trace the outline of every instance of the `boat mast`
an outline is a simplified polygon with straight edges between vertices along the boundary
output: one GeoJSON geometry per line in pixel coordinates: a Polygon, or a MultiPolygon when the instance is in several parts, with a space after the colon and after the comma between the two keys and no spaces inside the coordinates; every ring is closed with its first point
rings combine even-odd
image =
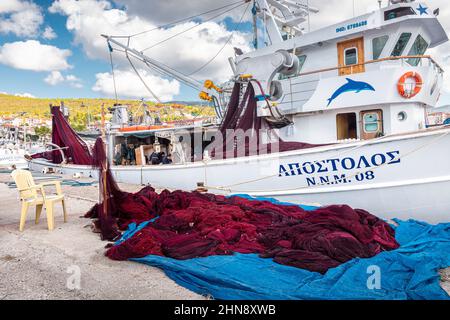
{"type": "Polygon", "coordinates": [[[303,34],[303,30],[298,25],[304,22],[309,21],[310,12],[315,13],[320,11],[316,8],[309,6],[309,0],[307,4],[302,4],[292,0],[256,0],[258,10],[257,14],[259,18],[263,19],[271,45],[282,42],[287,39],[283,38],[282,32],[286,32],[290,36],[295,36],[298,34],[303,34]]]}
{"type": "MultiPolygon", "coordinates": [[[[275,20],[275,17],[272,12],[269,3],[273,0],[255,0],[258,9],[257,14],[258,17],[263,20],[263,25],[271,43],[272,44],[279,43],[283,41],[283,39],[279,28],[275,20]]],[[[277,0],[273,1],[278,2],[277,0]]]]}

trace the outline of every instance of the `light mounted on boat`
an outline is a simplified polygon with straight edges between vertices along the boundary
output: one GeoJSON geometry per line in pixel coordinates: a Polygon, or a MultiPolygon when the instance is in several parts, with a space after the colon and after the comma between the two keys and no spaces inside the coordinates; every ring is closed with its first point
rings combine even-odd
{"type": "Polygon", "coordinates": [[[212,101],[213,99],[207,92],[203,91],[202,90],[199,94],[199,98],[202,100],[208,101],[212,101]]]}
{"type": "Polygon", "coordinates": [[[204,83],[204,87],[207,89],[213,89],[220,93],[221,93],[224,91],[218,87],[214,84],[212,80],[206,80],[204,83]]]}
{"type": "Polygon", "coordinates": [[[253,78],[253,75],[249,74],[243,74],[239,76],[239,79],[242,80],[249,80],[253,78]]]}

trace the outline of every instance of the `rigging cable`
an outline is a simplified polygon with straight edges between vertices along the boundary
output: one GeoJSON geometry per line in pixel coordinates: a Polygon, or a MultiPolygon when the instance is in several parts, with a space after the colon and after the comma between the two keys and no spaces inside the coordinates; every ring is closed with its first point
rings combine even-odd
{"type": "Polygon", "coordinates": [[[116,104],[118,104],[118,97],[116,84],[115,75],[113,60],[112,54],[113,50],[112,46],[111,45],[108,40],[108,44],[110,59],[112,73],[113,81],[115,96],[116,104]]]}
{"type": "Polygon", "coordinates": [[[229,43],[231,40],[233,36],[233,32],[236,31],[237,27],[237,26],[241,24],[244,18],[251,3],[249,2],[242,15],[239,21],[231,32],[231,33],[224,45],[221,48],[213,57],[200,67],[188,75],[189,76],[191,76],[197,73],[202,70],[218,57],[219,55],[229,43]]]}
{"type": "MultiPolygon", "coordinates": [[[[146,64],[147,66],[148,67],[153,70],[164,76],[168,76],[169,77],[174,78],[174,76],[167,73],[156,68],[148,63],[147,61],[141,60],[138,58],[136,59],[138,59],[146,64]]],[[[187,82],[178,80],[178,81],[182,82],[186,85],[197,91],[199,90],[198,87],[195,86],[187,82]]],[[[188,76],[180,72],[178,72],[186,77],[188,77],[188,76]]],[[[192,79],[190,80],[197,81],[197,80],[193,78],[189,78],[192,79]]],[[[168,66],[163,64],[165,66],[173,70],[173,69],[168,66]]]]}
{"type": "Polygon", "coordinates": [[[155,99],[158,103],[161,103],[161,101],[158,97],[149,87],[132,62],[128,54],[128,52],[126,52],[126,56],[135,73],[137,74],[141,81],[149,92],[155,99]]]}
{"type": "MultiPolygon", "coordinates": [[[[246,10],[245,9],[240,22],[242,21],[244,17],[248,7],[250,4],[250,0],[245,0],[243,3],[242,0],[227,5],[219,8],[213,9],[203,13],[168,24],[145,31],[133,35],[127,36],[111,36],[118,38],[128,38],[128,43],[132,37],[133,37],[150,32],[157,29],[168,26],[203,15],[226,8],[233,6],[233,7],[205,20],[201,23],[182,31],[151,46],[144,49],[141,52],[152,48],[160,44],[170,40],[177,36],[189,31],[203,24],[216,18],[248,3],[246,10]]],[[[135,72],[141,80],[146,88],[159,103],[160,101],[156,95],[148,86],[132,62],[129,56],[128,50],[125,50],[126,55],[129,62],[135,72]]],[[[216,58],[229,42],[232,36],[231,34],[226,43],[212,59],[202,66],[192,74],[199,72],[216,58]]],[[[110,57],[113,75],[114,87],[115,92],[116,96],[116,103],[118,99],[117,93],[115,77],[114,73],[114,69],[112,61],[112,52],[113,50],[110,43],[108,41],[108,45],[110,50],[110,57]]],[[[135,58],[139,60],[144,62],[147,66],[156,71],[164,75],[168,75],[163,72],[157,68],[152,67],[147,61],[138,58],[133,55],[131,55],[135,58]]],[[[198,81],[194,78],[190,77],[190,75],[183,75],[189,77],[193,80],[198,81]]],[[[194,87],[194,86],[188,85],[197,90],[199,89],[194,87]]]]}
{"type": "Polygon", "coordinates": [[[201,23],[199,24],[195,24],[195,25],[175,34],[165,39],[142,50],[140,51],[143,52],[154,47],[159,45],[172,39],[180,35],[196,28],[207,22],[208,22],[233,10],[245,4],[246,3],[242,3],[238,5],[233,7],[232,8],[213,16],[207,19],[201,23]]]}
{"type": "MultiPolygon", "coordinates": [[[[164,76],[168,76],[174,78],[174,76],[150,64],[144,59],[140,57],[135,55],[131,50],[131,53],[128,49],[126,50],[122,50],[115,48],[113,49],[122,52],[146,64],[147,67],[164,76]]],[[[161,62],[159,62],[160,64],[169,69],[175,71],[180,74],[184,76],[194,82],[199,81],[195,79],[195,78],[187,76],[187,75],[179,71],[174,70],[174,69],[167,65],[161,62]]],[[[195,90],[199,90],[197,89],[199,88],[187,82],[183,81],[180,81],[187,85],[195,90]]],[[[108,45],[111,46],[111,45],[108,41],[108,45]]]]}
{"type": "Polygon", "coordinates": [[[124,37],[134,37],[160,29],[169,27],[173,25],[200,17],[209,13],[210,13],[224,9],[228,7],[233,6],[239,3],[242,3],[243,0],[241,0],[222,6],[218,8],[212,9],[202,13],[198,14],[169,23],[155,27],[151,29],[147,30],[128,36],[112,36],[117,38],[124,37]]]}

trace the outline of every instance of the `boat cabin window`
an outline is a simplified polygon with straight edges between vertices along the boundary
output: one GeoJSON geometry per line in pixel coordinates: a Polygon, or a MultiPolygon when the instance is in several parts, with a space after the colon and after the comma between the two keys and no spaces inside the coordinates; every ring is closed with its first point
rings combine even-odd
{"type": "Polygon", "coordinates": [[[344,113],[340,114],[337,114],[336,118],[337,130],[337,139],[339,140],[350,139],[357,139],[357,118],[356,113],[344,113]]]}
{"type": "Polygon", "coordinates": [[[297,55],[299,62],[299,67],[297,73],[293,75],[288,76],[281,74],[279,76],[279,80],[284,80],[289,78],[296,77],[300,74],[303,67],[305,63],[307,56],[305,55],[297,55]]]}
{"type": "Polygon", "coordinates": [[[358,48],[355,47],[351,48],[345,49],[344,56],[344,62],[345,66],[348,66],[358,64],[358,54],[357,49],[358,48]]]}
{"type": "Polygon", "coordinates": [[[412,7],[399,7],[401,8],[397,8],[390,10],[385,11],[384,16],[384,20],[387,21],[405,16],[414,15],[416,15],[416,13],[413,9],[412,7]]]}
{"type": "Polygon", "coordinates": [[[301,56],[297,56],[299,60],[299,66],[298,73],[300,73],[303,67],[307,57],[306,55],[299,55],[301,56]]]}
{"type": "MultiPolygon", "coordinates": [[[[418,35],[409,53],[409,56],[413,56],[418,55],[418,56],[423,55],[428,48],[429,45],[424,38],[420,35],[418,35]]],[[[421,59],[419,58],[411,58],[407,60],[408,63],[413,66],[417,66],[419,63],[421,59]]]]}
{"type": "Polygon", "coordinates": [[[366,133],[370,133],[377,132],[379,128],[379,122],[380,120],[377,113],[366,113],[363,118],[364,126],[363,126],[365,134],[366,133]]]}
{"type": "Polygon", "coordinates": [[[383,36],[375,38],[372,40],[373,52],[373,59],[375,60],[379,59],[384,48],[389,38],[388,34],[383,36]]]}
{"type": "Polygon", "coordinates": [[[401,56],[409,41],[412,35],[411,33],[402,33],[397,43],[394,48],[393,52],[392,52],[391,56],[401,56]]]}
{"type": "Polygon", "coordinates": [[[371,139],[379,137],[383,135],[383,113],[381,109],[377,109],[375,110],[361,111],[360,115],[361,123],[361,139],[371,139]]]}

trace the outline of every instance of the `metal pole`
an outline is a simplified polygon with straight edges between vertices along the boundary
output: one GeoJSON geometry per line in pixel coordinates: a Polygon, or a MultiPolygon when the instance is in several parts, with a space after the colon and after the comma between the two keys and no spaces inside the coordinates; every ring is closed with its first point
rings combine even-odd
{"type": "Polygon", "coordinates": [[[309,33],[311,28],[310,25],[310,13],[309,0],[307,0],[307,4],[308,16],[308,31],[309,33]]]}
{"type": "Polygon", "coordinates": [[[101,107],[101,135],[103,140],[104,140],[106,135],[105,128],[105,111],[104,102],[101,107]]]}
{"type": "Polygon", "coordinates": [[[87,112],[88,122],[88,126],[89,130],[91,128],[90,115],[89,105],[87,105],[87,112]]]}
{"type": "Polygon", "coordinates": [[[258,47],[258,35],[257,18],[257,13],[256,0],[254,0],[253,3],[252,13],[253,15],[253,23],[254,41],[253,39],[254,48],[257,49],[258,47]]]}
{"type": "Polygon", "coordinates": [[[105,150],[105,154],[106,156],[105,161],[102,167],[102,178],[103,190],[102,188],[103,196],[103,213],[105,218],[107,217],[108,207],[108,202],[107,204],[108,199],[107,180],[108,160],[106,146],[105,139],[106,135],[105,128],[105,107],[103,102],[101,109],[101,133],[102,137],[103,147],[105,150]]]}
{"type": "Polygon", "coordinates": [[[101,35],[105,38],[110,42],[120,47],[141,60],[146,63],[150,64],[153,68],[162,73],[170,76],[200,91],[204,90],[203,89],[203,84],[167,66],[162,64],[155,60],[134,49],[127,46],[106,35],[101,35]]]}

